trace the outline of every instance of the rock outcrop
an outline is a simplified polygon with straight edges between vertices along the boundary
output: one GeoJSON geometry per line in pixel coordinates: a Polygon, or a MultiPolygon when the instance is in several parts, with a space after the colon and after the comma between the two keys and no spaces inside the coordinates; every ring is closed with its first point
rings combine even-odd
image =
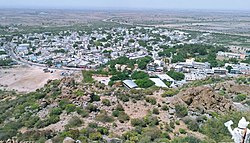
{"type": "Polygon", "coordinates": [[[75,143],[75,140],[69,137],[66,137],[63,141],[63,143],[75,143]]]}
{"type": "Polygon", "coordinates": [[[221,113],[223,112],[235,110],[232,102],[224,97],[218,94],[210,87],[205,86],[201,86],[201,87],[190,88],[186,90],[181,92],[176,96],[173,104],[175,105],[178,104],[183,104],[187,106],[190,111],[193,111],[203,113],[208,113],[212,111],[214,112],[221,113]]]}

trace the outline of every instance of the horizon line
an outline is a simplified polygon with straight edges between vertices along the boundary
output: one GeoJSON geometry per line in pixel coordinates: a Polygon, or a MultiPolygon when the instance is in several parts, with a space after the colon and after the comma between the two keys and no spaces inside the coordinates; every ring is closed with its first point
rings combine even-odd
{"type": "Polygon", "coordinates": [[[113,11],[111,10],[120,11],[144,11],[142,10],[149,11],[161,10],[166,11],[172,10],[179,11],[198,11],[196,10],[207,11],[243,11],[250,12],[250,9],[232,9],[214,8],[147,8],[123,7],[1,7],[0,5],[0,10],[103,10],[107,11],[108,10],[113,11]]]}

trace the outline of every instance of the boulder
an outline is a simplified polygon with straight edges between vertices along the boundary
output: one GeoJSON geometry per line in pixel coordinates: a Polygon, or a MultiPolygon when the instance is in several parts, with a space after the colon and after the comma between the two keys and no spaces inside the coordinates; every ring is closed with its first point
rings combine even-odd
{"type": "Polygon", "coordinates": [[[75,143],[75,140],[69,137],[66,137],[63,141],[63,143],[75,143]]]}

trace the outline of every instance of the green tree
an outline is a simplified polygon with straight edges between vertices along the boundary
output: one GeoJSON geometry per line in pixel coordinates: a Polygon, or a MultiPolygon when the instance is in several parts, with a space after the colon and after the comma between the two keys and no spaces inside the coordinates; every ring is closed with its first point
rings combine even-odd
{"type": "Polygon", "coordinates": [[[167,76],[168,75],[174,79],[179,81],[184,79],[185,77],[186,76],[182,73],[173,71],[174,70],[169,70],[171,71],[167,72],[167,76]]]}
{"type": "Polygon", "coordinates": [[[131,78],[134,79],[140,79],[149,78],[149,75],[146,73],[142,71],[134,71],[136,72],[132,73],[131,78]]]}
{"type": "Polygon", "coordinates": [[[137,87],[144,88],[148,88],[154,85],[155,83],[149,79],[138,79],[134,82],[139,86],[137,87]]]}
{"type": "Polygon", "coordinates": [[[229,74],[233,68],[232,66],[227,66],[226,68],[228,71],[229,74]]]}

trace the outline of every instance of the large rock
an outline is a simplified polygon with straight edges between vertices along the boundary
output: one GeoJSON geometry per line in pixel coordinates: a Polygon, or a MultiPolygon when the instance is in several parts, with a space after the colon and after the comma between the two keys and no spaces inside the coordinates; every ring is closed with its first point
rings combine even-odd
{"type": "Polygon", "coordinates": [[[75,143],[75,140],[69,137],[66,137],[63,141],[63,143],[75,143]]]}
{"type": "Polygon", "coordinates": [[[196,111],[200,113],[209,113],[206,111],[211,111],[211,110],[215,112],[220,112],[218,113],[234,110],[234,108],[233,103],[224,97],[220,95],[219,95],[210,87],[205,86],[201,86],[201,87],[190,88],[186,90],[181,92],[176,96],[174,101],[173,103],[174,105],[179,104],[183,104],[187,106],[191,111],[196,111]]]}
{"type": "Polygon", "coordinates": [[[50,139],[46,141],[44,142],[46,143],[52,143],[54,142],[50,139]]]}

